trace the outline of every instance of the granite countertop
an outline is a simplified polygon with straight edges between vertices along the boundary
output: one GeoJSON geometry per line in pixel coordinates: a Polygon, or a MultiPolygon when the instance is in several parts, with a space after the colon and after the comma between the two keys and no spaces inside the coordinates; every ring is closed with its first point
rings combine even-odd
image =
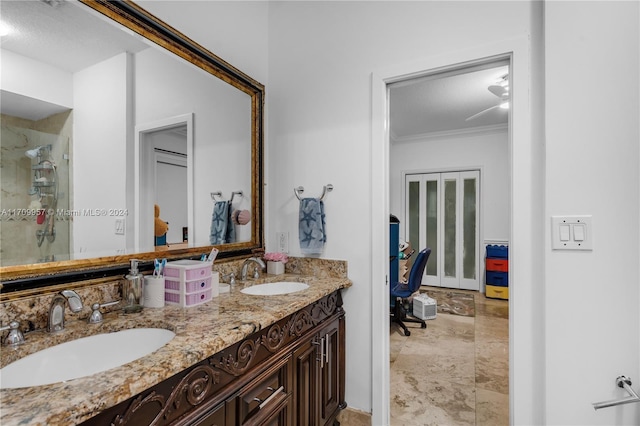
{"type": "Polygon", "coordinates": [[[80,320],[74,321],[68,311],[66,328],[63,332],[53,335],[38,331],[26,334],[26,343],[16,349],[3,347],[1,357],[3,366],[13,360],[53,345],[89,335],[139,327],[153,327],[164,328],[174,331],[176,335],[170,342],[150,355],[119,367],[95,375],[48,385],[0,391],[0,422],[3,426],[18,425],[75,425],[95,415],[100,411],[117,404],[242,340],[258,330],[268,326],[339,289],[351,287],[351,282],[346,278],[319,278],[288,274],[284,276],[270,276],[258,282],[265,282],[285,280],[306,282],[310,287],[305,290],[287,295],[271,296],[252,296],[241,293],[242,284],[202,305],[186,308],[168,305],[163,308],[146,308],[141,313],[124,315],[121,311],[104,314],[104,323],[92,325],[80,320]]]}

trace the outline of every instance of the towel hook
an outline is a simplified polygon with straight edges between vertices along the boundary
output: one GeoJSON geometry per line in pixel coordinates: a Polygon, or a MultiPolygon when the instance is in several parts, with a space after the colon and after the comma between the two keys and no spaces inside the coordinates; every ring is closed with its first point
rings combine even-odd
{"type": "Polygon", "coordinates": [[[243,191],[241,190],[237,191],[232,192],[231,198],[229,204],[232,204],[235,195],[239,195],[241,198],[243,195],[243,191]]]}
{"type": "MultiPolygon", "coordinates": [[[[332,184],[328,184],[324,186],[323,191],[319,199],[323,200],[327,193],[332,191],[333,190],[333,186],[332,184]]],[[[300,199],[301,201],[301,195],[304,191],[304,187],[302,186],[298,186],[300,187],[294,188],[294,192],[299,201],[300,199]]]]}
{"type": "MultiPolygon", "coordinates": [[[[215,197],[222,197],[222,191],[215,191],[217,192],[212,192],[211,195],[212,200],[217,201],[215,202],[222,201],[224,200],[219,200],[215,197]]],[[[232,203],[235,195],[243,196],[243,190],[233,191],[230,200],[230,204],[232,203]]]]}

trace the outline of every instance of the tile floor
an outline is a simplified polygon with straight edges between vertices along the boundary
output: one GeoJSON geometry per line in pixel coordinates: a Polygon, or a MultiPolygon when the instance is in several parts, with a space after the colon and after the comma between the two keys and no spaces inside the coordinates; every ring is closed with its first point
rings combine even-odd
{"type": "MultiPolygon", "coordinates": [[[[421,329],[419,324],[408,324],[412,336],[406,337],[400,328],[392,323],[390,327],[391,426],[446,426],[461,425],[500,426],[509,424],[508,377],[508,301],[485,298],[483,294],[476,292],[463,292],[473,295],[475,316],[463,316],[471,313],[466,303],[462,304],[458,298],[446,298],[439,306],[436,319],[427,321],[427,329],[421,329]]],[[[338,420],[342,426],[372,426],[370,414],[348,408],[340,413],[338,420]]],[[[437,288],[429,296],[436,298],[437,288]]],[[[429,287],[423,287],[429,294],[429,287]]]]}
{"type": "MultiPolygon", "coordinates": [[[[390,331],[391,389],[391,426],[509,425],[508,373],[508,301],[485,298],[483,294],[476,292],[466,292],[474,295],[475,307],[475,317],[438,312],[436,319],[427,321],[427,329],[421,329],[419,324],[408,324],[412,335],[407,337],[397,325],[392,323],[390,331]]],[[[437,299],[435,290],[430,296],[437,299]]]]}

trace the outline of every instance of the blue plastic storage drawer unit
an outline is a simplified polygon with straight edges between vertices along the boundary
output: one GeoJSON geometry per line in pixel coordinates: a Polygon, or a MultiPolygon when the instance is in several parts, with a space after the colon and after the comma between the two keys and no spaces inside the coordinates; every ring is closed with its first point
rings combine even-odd
{"type": "Polygon", "coordinates": [[[506,287],[508,286],[508,272],[486,271],[486,284],[495,286],[506,287]]]}
{"type": "Polygon", "coordinates": [[[486,248],[487,254],[486,252],[486,257],[489,258],[495,258],[508,259],[508,246],[500,245],[487,245],[486,248]]]}

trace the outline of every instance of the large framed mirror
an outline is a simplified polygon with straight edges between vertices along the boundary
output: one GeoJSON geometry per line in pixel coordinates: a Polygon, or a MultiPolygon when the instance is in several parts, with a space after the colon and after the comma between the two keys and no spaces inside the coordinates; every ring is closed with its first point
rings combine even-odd
{"type": "Polygon", "coordinates": [[[1,88],[2,136],[0,222],[0,276],[2,292],[54,283],[53,277],[108,275],[121,273],[133,257],[144,262],[159,257],[170,259],[197,257],[217,246],[220,258],[240,257],[264,249],[263,224],[263,122],[264,86],[131,1],[78,0],[2,1],[0,17],[17,35],[2,35],[1,88]]]}

